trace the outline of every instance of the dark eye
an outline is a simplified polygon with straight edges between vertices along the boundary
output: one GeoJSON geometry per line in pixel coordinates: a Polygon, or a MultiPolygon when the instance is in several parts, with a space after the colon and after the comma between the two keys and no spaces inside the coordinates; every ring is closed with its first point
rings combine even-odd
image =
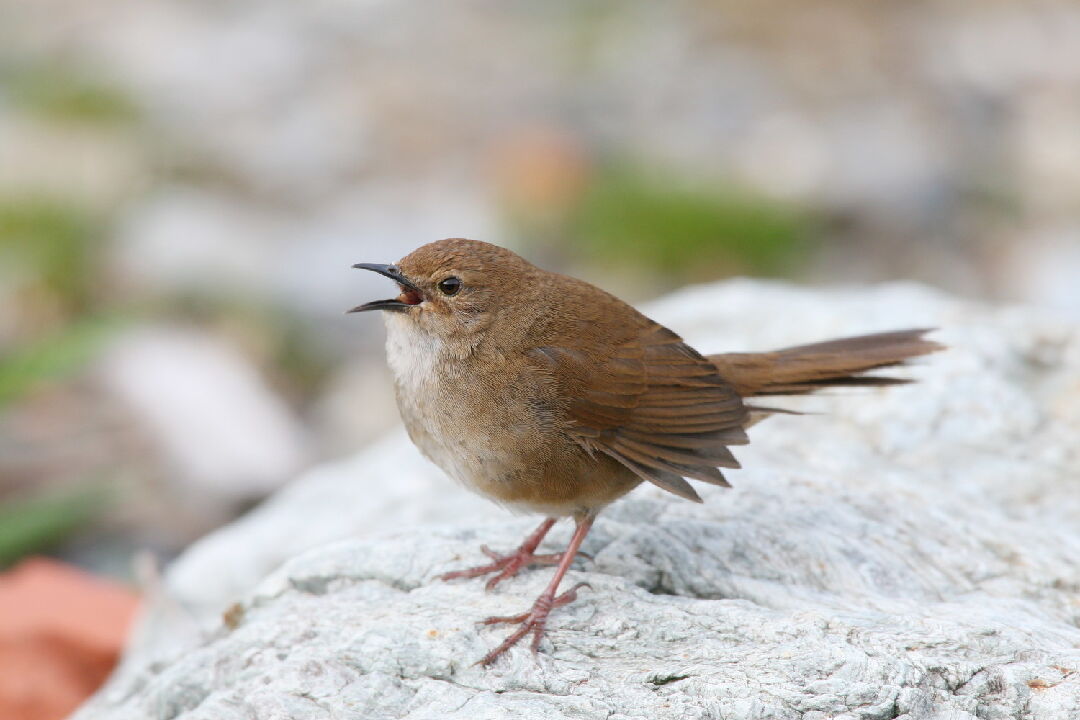
{"type": "Polygon", "coordinates": [[[461,279],[452,276],[444,279],[438,283],[438,289],[444,294],[448,296],[452,296],[458,293],[462,285],[461,279]]]}

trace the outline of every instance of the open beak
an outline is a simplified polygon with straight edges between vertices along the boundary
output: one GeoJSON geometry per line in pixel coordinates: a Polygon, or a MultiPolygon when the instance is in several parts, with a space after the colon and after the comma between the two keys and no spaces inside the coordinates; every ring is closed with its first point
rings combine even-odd
{"type": "Polygon", "coordinates": [[[387,277],[397,282],[401,290],[400,294],[397,298],[369,302],[353,308],[347,312],[352,313],[373,310],[389,310],[399,312],[403,312],[423,301],[423,295],[419,288],[401,273],[400,269],[393,265],[369,263],[358,263],[352,267],[372,271],[387,277]]]}

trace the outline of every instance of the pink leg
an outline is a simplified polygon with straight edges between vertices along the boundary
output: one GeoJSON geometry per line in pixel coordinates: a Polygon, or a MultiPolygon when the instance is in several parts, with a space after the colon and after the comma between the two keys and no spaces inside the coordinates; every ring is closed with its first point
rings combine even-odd
{"type": "Polygon", "coordinates": [[[544,633],[548,615],[553,608],[573,602],[576,598],[577,590],[587,584],[579,583],[561,595],[556,595],[557,590],[593,523],[591,515],[578,519],[574,534],[566,550],[562,555],[553,578],[547,587],[536,600],[530,611],[517,616],[491,617],[485,620],[483,624],[516,623],[521,625],[496,648],[487,654],[478,664],[488,665],[531,632],[533,636],[531,647],[534,653],[538,651],[544,633]]]}
{"type": "Polygon", "coordinates": [[[472,578],[496,572],[499,573],[488,580],[485,588],[490,591],[501,581],[514,576],[523,568],[536,564],[557,564],[562,558],[562,553],[544,554],[535,554],[536,549],[551,528],[557,522],[557,518],[546,518],[533,533],[528,536],[516,550],[506,555],[500,555],[489,549],[486,545],[481,547],[482,551],[495,562],[488,564],[443,574],[440,579],[444,581],[461,578],[472,578]]]}

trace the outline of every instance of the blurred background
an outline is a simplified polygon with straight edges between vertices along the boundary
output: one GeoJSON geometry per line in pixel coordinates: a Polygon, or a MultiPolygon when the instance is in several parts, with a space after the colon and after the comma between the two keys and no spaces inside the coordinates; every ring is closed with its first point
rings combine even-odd
{"type": "Polygon", "coordinates": [[[540,265],[577,274],[638,303],[681,285],[746,275],[821,284],[913,279],[970,297],[1037,303],[1080,319],[1080,5],[1073,2],[788,0],[651,2],[338,0],[0,0],[0,568],[43,551],[99,574],[131,582],[133,554],[146,549],[165,562],[198,536],[232,519],[312,463],[354,451],[397,422],[377,317],[343,315],[348,307],[387,294],[388,281],[349,269],[355,261],[393,262],[421,243],[447,236],[469,236],[509,245],[540,265]]]}

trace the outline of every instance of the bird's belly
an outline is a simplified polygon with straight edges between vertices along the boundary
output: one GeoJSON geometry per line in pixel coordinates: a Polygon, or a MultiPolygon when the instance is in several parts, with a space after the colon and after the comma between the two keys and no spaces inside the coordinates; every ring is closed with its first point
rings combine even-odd
{"type": "MultiPolygon", "coordinates": [[[[494,412],[485,417],[454,416],[454,421],[427,406],[422,409],[401,395],[398,400],[404,422],[411,438],[425,456],[466,488],[517,512],[538,513],[553,517],[579,515],[597,511],[641,483],[638,478],[610,458],[589,455],[564,437],[539,431],[531,425],[517,425],[502,413],[494,412]]],[[[454,393],[455,400],[460,400],[460,393],[454,393]]]]}
{"type": "MultiPolygon", "coordinates": [[[[410,403],[402,403],[402,415],[410,437],[424,455],[453,479],[472,491],[512,508],[528,511],[533,510],[529,492],[549,470],[545,461],[535,457],[536,453],[521,453],[521,442],[507,442],[513,434],[513,429],[505,426],[499,428],[497,432],[491,432],[489,423],[481,421],[474,417],[449,423],[410,403]]],[[[519,438],[525,441],[524,447],[536,448],[536,438],[519,438]]]]}
{"type": "Polygon", "coordinates": [[[388,318],[388,361],[394,373],[398,407],[411,439],[426,457],[466,488],[514,510],[559,517],[594,511],[629,491],[641,481],[609,457],[588,454],[563,433],[529,377],[513,377],[501,372],[465,367],[443,355],[436,342],[395,323],[396,318],[388,318]]]}

